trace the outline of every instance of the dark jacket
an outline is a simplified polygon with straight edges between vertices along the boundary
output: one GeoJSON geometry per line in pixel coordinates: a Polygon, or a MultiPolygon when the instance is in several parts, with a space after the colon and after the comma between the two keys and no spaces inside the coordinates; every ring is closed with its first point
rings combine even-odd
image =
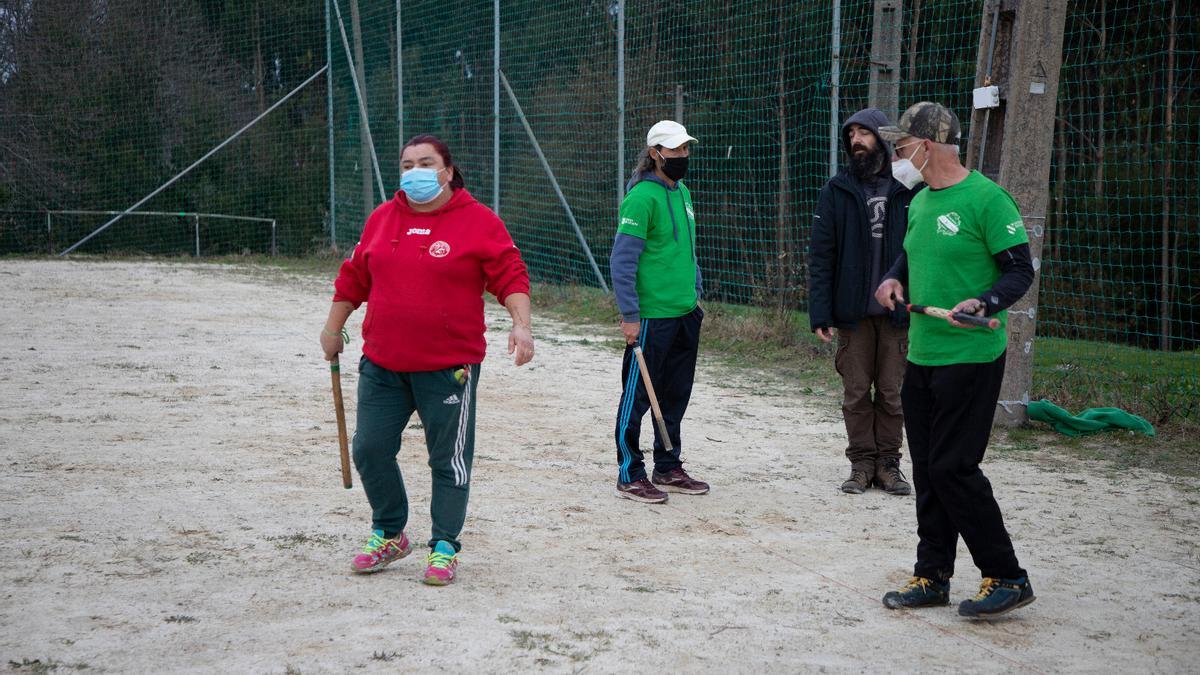
{"type": "MultiPolygon", "coordinates": [[[[851,328],[866,316],[868,301],[875,289],[871,287],[871,238],[866,196],[855,177],[844,167],[839,173],[828,181],[819,194],[813,225],[809,253],[809,311],[811,328],[851,328]]],[[[890,181],[883,239],[883,269],[888,269],[902,252],[907,226],[907,210],[913,196],[923,185],[910,190],[890,177],[890,164],[885,164],[885,170],[890,181]]],[[[875,131],[878,143],[885,143],[878,136],[878,127],[887,124],[886,118],[878,110],[868,109],[853,115],[842,128],[843,147],[848,152],[848,125],[856,123],[875,131]]],[[[901,307],[890,314],[896,326],[908,326],[907,311],[901,307]]]]}

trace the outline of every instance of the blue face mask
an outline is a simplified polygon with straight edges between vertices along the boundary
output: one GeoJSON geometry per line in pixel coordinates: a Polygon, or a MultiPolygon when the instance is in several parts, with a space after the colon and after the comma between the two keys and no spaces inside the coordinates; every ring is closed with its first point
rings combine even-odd
{"type": "Polygon", "coordinates": [[[435,169],[418,167],[407,170],[402,174],[400,188],[413,203],[422,204],[428,203],[436,199],[442,193],[443,188],[438,178],[440,171],[435,169]]]}

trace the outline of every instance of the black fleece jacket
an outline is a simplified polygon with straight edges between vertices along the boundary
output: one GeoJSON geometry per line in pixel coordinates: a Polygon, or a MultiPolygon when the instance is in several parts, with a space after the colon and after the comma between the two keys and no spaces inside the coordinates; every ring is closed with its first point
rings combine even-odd
{"type": "MultiPolygon", "coordinates": [[[[870,222],[865,194],[855,177],[844,168],[821,189],[812,226],[808,269],[809,312],[811,328],[852,328],[866,316],[869,299],[875,290],[872,286],[870,222]]],[[[907,227],[907,210],[912,198],[923,185],[911,190],[890,177],[890,164],[884,168],[889,184],[883,243],[883,268],[890,268],[903,251],[903,242],[907,227]]],[[[850,124],[858,124],[875,132],[877,143],[884,144],[878,135],[878,127],[888,123],[882,112],[867,108],[849,118],[841,130],[844,149],[849,152],[848,133],[850,124]]],[[[907,310],[899,308],[891,313],[892,321],[900,327],[908,324],[907,310]]]]}

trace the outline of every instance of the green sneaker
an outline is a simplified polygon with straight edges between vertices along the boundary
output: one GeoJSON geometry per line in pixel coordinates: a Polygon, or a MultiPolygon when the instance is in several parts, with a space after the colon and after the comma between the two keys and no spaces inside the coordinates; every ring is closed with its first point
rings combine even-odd
{"type": "Polygon", "coordinates": [[[926,607],[931,606],[943,606],[949,604],[949,582],[941,583],[931,579],[913,576],[904,587],[899,590],[886,593],[882,600],[883,604],[890,609],[926,607]]]}
{"type": "Polygon", "coordinates": [[[1027,577],[1015,579],[1001,579],[984,577],[982,580],[979,593],[972,599],[961,601],[958,610],[959,615],[972,618],[987,618],[1001,615],[1029,604],[1036,599],[1027,577]]]}

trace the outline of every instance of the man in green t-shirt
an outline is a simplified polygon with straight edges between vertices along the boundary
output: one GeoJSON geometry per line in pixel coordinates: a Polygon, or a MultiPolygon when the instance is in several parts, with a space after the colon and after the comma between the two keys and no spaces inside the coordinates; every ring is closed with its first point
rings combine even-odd
{"type": "Polygon", "coordinates": [[[999,615],[1033,602],[1034,596],[1026,571],[1020,567],[990,483],[979,468],[988,442],[1005,366],[1006,309],[1023,296],[1032,283],[1034,271],[1022,218],[1010,194],[980,173],[966,169],[959,160],[960,123],[952,112],[937,103],[921,102],[910,107],[895,126],[879,128],[880,136],[895,143],[894,176],[916,171],[928,187],[912,198],[903,253],[886,275],[875,293],[878,302],[889,309],[909,298],[912,303],[998,319],[999,330],[971,327],[954,320],[913,313],[909,333],[908,363],[901,392],[906,432],[913,466],[919,539],[913,577],[903,589],[887,593],[882,600],[888,608],[947,605],[958,539],[961,535],[983,577],[979,594],[959,604],[959,615],[977,618],[999,615]]]}
{"type": "Polygon", "coordinates": [[[687,171],[690,144],[697,142],[682,125],[666,119],[655,124],[647,133],[647,142],[619,210],[619,221],[610,261],[613,288],[621,318],[621,331],[627,343],[622,368],[623,389],[618,408],[615,433],[618,467],[616,496],[646,503],[667,502],[667,492],[696,495],[708,493],[709,485],[690,476],[682,468],[680,424],[690,399],[694,377],[703,312],[698,303],[702,283],[696,257],[696,219],[690,193],[682,180],[687,171]],[[651,405],[632,348],[640,345],[670,439],[663,439],[655,427],[653,474],[648,477],[639,445],[641,421],[651,405]]]}

